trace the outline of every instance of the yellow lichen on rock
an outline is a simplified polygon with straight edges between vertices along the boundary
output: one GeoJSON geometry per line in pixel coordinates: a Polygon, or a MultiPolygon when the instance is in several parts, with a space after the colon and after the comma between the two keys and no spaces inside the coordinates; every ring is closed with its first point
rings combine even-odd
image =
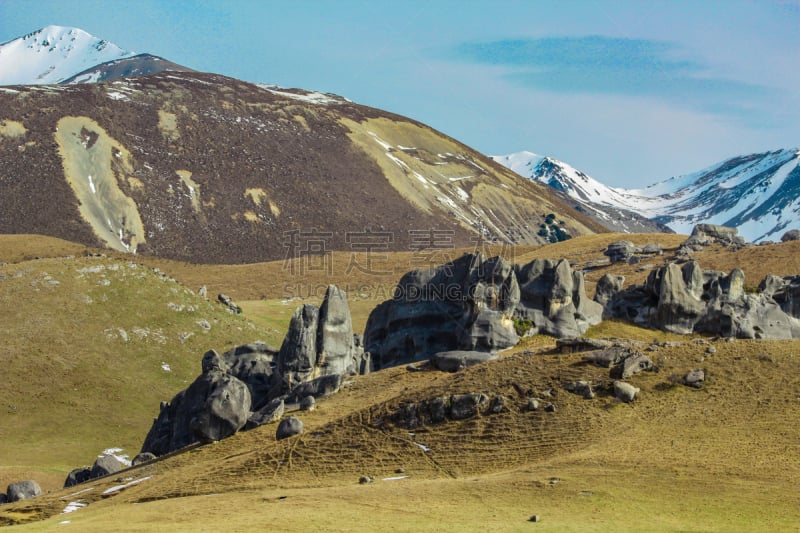
{"type": "Polygon", "coordinates": [[[97,237],[111,248],[121,251],[135,252],[139,244],[145,242],[145,232],[136,202],[120,189],[120,183],[132,183],[126,173],[132,172],[132,159],[128,150],[112,137],[95,121],[87,117],[66,116],[59,120],[55,136],[62,162],[65,177],[79,201],[79,211],[82,217],[92,228],[97,237]]]}

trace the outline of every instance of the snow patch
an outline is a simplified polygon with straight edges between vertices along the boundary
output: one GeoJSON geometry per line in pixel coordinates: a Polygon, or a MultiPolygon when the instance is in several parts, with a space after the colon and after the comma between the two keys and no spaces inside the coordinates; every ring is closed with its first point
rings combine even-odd
{"type": "Polygon", "coordinates": [[[131,486],[133,486],[152,478],[152,476],[148,476],[146,477],[131,481],[125,484],[117,485],[111,487],[105,490],[102,494],[106,495],[115,493],[125,489],[131,486]]]}

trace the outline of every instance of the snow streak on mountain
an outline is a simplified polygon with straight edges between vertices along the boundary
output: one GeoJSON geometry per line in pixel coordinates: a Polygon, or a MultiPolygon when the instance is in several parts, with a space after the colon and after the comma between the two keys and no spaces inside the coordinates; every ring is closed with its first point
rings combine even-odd
{"type": "Polygon", "coordinates": [[[89,68],[109,61],[134,56],[133,52],[123,50],[114,44],[94,36],[80,29],[57,26],[48,26],[42,29],[0,45],[0,85],[16,85],[57,84],[89,68]]]}
{"type": "Polygon", "coordinates": [[[521,175],[547,184],[566,193],[587,209],[595,211],[611,208],[629,210],[664,224],[679,233],[690,233],[694,225],[701,223],[719,224],[738,228],[740,234],[750,241],[777,240],[788,229],[800,228],[800,149],[787,149],[732,158],[695,173],[671,178],[642,189],[625,189],[609,187],[565,163],[528,152],[521,152],[504,156],[494,156],[495,160],[521,175]]]}

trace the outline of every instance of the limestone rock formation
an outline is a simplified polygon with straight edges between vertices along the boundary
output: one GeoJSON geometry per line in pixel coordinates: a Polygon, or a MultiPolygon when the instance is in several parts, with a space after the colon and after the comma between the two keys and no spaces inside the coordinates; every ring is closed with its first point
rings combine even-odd
{"type": "Polygon", "coordinates": [[[362,368],[366,357],[359,337],[354,335],[351,316],[345,292],[332,285],[327,288],[321,308],[308,304],[298,307],[293,315],[286,335],[277,357],[276,372],[271,393],[272,397],[288,393],[302,383],[326,376],[356,374],[368,369],[362,368]]]}
{"type": "Polygon", "coordinates": [[[737,268],[727,275],[723,272],[702,270],[697,262],[690,261],[680,265],[673,263],[651,271],[645,283],[612,292],[605,305],[605,315],[632,321],[636,324],[682,334],[706,332],[726,337],[787,339],[800,337],[800,276],[781,278],[770,275],[761,282],[758,294],[746,291],[744,285],[744,273],[737,268]]]}
{"type": "Polygon", "coordinates": [[[135,456],[131,462],[132,466],[137,466],[151,461],[157,458],[154,454],[147,452],[144,453],[140,453],[135,456]]]}
{"type": "Polygon", "coordinates": [[[529,320],[535,325],[534,333],[544,333],[559,337],[576,337],[586,332],[590,326],[597,324],[602,320],[602,306],[596,302],[592,301],[586,296],[584,279],[582,273],[572,270],[567,260],[559,260],[537,259],[526,265],[515,267],[520,289],[520,301],[515,311],[515,315],[529,320]]]}
{"type": "Polygon", "coordinates": [[[245,429],[251,429],[262,425],[279,421],[282,417],[285,411],[285,403],[282,398],[278,398],[271,401],[259,410],[251,413],[245,426],[245,429]]]}
{"type": "Polygon", "coordinates": [[[704,246],[709,246],[713,244],[721,244],[727,246],[741,246],[745,244],[745,239],[737,234],[739,229],[720,225],[708,224],[698,224],[693,229],[691,236],[682,245],[697,250],[704,246]]]}
{"type": "Polygon", "coordinates": [[[161,410],[145,440],[142,451],[159,456],[196,442],[212,442],[229,436],[243,428],[249,429],[281,419],[287,403],[297,403],[308,395],[317,399],[339,390],[343,376],[360,372],[368,358],[364,353],[360,337],[353,334],[352,321],[345,293],[334,286],[329,286],[321,307],[305,305],[296,309],[280,351],[260,342],[235,347],[221,355],[211,349],[202,358],[202,374],[185,390],[177,394],[170,403],[163,402],[161,410]]]}
{"type": "Polygon", "coordinates": [[[200,376],[185,390],[180,392],[167,404],[161,410],[145,440],[141,452],[149,452],[159,456],[197,442],[210,442],[230,436],[244,426],[249,416],[251,404],[250,393],[245,383],[233,376],[215,368],[211,368],[200,376]]]}
{"type": "Polygon", "coordinates": [[[586,297],[583,275],[572,270],[568,262],[538,259],[524,266],[513,266],[500,257],[486,259],[480,254],[466,254],[453,262],[426,270],[415,270],[404,275],[399,282],[393,299],[380,304],[370,315],[365,333],[364,343],[372,358],[373,366],[378,369],[427,359],[437,353],[456,350],[492,352],[516,345],[519,339],[513,319],[530,324],[530,333],[547,333],[559,337],[576,336],[585,332],[589,326],[601,322],[602,306],[586,297]]]}
{"type": "Polygon", "coordinates": [[[604,255],[608,256],[611,262],[627,262],[636,253],[641,250],[631,241],[624,240],[622,241],[617,241],[609,244],[604,252],[604,255]]]}

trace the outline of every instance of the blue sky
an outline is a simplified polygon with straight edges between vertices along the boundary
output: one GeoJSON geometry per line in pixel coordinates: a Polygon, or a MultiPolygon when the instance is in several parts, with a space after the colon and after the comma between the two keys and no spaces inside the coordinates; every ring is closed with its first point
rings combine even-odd
{"type": "Polygon", "coordinates": [[[748,1],[485,1],[471,0],[338,1],[207,0],[187,1],[49,0],[0,0],[0,43],[50,24],[79,27],[129,50],[153,53],[190,67],[253,81],[331,92],[424,122],[490,155],[526,150],[559,158],[613,186],[636,187],[700,169],[731,156],[800,145],[800,0],[748,1]]]}

